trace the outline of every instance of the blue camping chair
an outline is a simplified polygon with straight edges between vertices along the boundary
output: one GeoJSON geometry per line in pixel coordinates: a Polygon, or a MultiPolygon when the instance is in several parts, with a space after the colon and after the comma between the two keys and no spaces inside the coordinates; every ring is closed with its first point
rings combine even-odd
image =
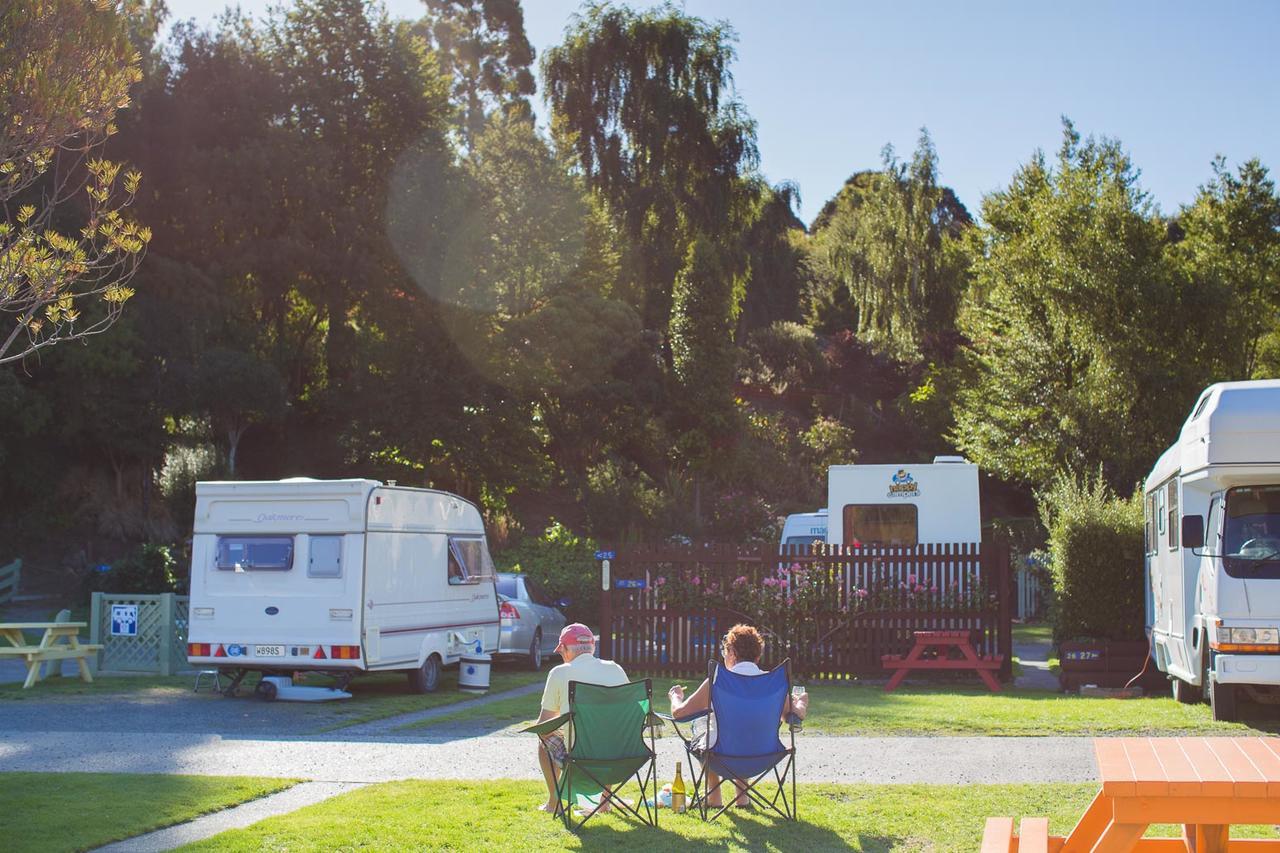
{"type": "Polygon", "coordinates": [[[715,660],[708,664],[708,677],[711,681],[710,709],[679,720],[668,714],[656,715],[671,722],[684,744],[693,777],[693,797],[689,805],[697,808],[703,820],[715,820],[732,805],[736,797],[725,796],[726,804],[710,815],[704,781],[708,769],[720,776],[723,784],[730,781],[744,783],[749,797],[759,806],[771,809],[785,819],[795,820],[797,816],[795,769],[795,733],[801,726],[795,714],[788,717],[790,746],[785,746],[779,736],[782,711],[791,688],[790,664],[788,659],[769,672],[754,676],[734,673],[715,660]],[[715,716],[717,740],[708,749],[696,744],[681,730],[681,725],[709,715],[715,716]],[[778,787],[771,798],[757,789],[762,782],[768,788],[770,774],[778,787]]]}

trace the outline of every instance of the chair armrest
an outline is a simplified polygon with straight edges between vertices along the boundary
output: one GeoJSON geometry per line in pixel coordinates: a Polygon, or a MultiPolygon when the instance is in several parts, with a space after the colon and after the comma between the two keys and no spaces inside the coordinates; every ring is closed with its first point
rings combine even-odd
{"type": "Polygon", "coordinates": [[[550,734],[558,729],[571,719],[573,713],[569,712],[543,722],[533,724],[519,730],[520,733],[533,733],[539,736],[550,734]]]}
{"type": "Polygon", "coordinates": [[[711,713],[709,708],[688,716],[677,718],[670,714],[666,714],[659,712],[655,712],[655,715],[664,720],[674,724],[689,723],[697,719],[707,716],[711,713]]]}

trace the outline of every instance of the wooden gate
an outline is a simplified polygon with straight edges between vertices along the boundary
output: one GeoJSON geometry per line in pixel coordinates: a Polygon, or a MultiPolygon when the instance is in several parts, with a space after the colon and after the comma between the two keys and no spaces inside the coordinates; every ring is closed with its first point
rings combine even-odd
{"type": "Polygon", "coordinates": [[[1003,678],[1011,677],[1011,628],[1013,599],[1008,550],[1002,547],[958,544],[897,548],[817,546],[788,548],[782,555],[771,549],[740,549],[734,546],[633,546],[619,551],[609,562],[608,589],[602,591],[600,621],[602,655],[632,670],[671,675],[701,675],[728,627],[741,621],[755,625],[766,636],[765,665],[770,666],[790,656],[794,671],[810,680],[882,675],[881,655],[907,653],[915,630],[967,629],[974,632],[980,654],[1004,654],[1003,678]]]}

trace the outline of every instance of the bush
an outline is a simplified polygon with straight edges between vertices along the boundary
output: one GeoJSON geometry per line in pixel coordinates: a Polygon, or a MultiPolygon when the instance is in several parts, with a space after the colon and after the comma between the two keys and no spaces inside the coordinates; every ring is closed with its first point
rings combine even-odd
{"type": "Polygon", "coordinates": [[[110,571],[89,575],[90,591],[118,593],[153,594],[179,591],[179,579],[176,572],[177,562],[169,545],[145,544],[131,554],[112,563],[110,571]]]}
{"type": "Polygon", "coordinates": [[[1105,485],[1100,474],[1092,479],[1059,478],[1040,502],[1041,516],[1049,533],[1049,550],[1055,595],[1054,641],[1079,639],[1100,640],[1141,640],[1144,636],[1143,512],[1140,492],[1128,499],[1119,498],[1105,485]]]}
{"type": "Polygon", "coordinates": [[[552,598],[568,598],[571,602],[562,609],[569,621],[579,621],[597,628],[600,600],[600,568],[594,557],[596,545],[592,540],[578,536],[558,522],[553,521],[540,537],[527,537],[515,545],[495,554],[494,561],[499,571],[521,572],[538,581],[552,598]]]}

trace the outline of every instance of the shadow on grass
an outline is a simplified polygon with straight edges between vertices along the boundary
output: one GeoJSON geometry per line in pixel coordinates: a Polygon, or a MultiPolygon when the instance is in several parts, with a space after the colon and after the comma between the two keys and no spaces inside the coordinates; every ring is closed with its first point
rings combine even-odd
{"type": "Polygon", "coordinates": [[[758,812],[737,812],[730,810],[713,824],[729,830],[728,838],[706,839],[693,838],[670,829],[671,822],[700,821],[694,814],[674,815],[664,811],[660,814],[657,828],[631,823],[624,827],[590,823],[574,833],[581,841],[585,849],[616,850],[716,850],[739,849],[889,851],[900,841],[891,837],[859,835],[856,846],[831,830],[808,823],[801,818],[794,822],[758,812]]]}

